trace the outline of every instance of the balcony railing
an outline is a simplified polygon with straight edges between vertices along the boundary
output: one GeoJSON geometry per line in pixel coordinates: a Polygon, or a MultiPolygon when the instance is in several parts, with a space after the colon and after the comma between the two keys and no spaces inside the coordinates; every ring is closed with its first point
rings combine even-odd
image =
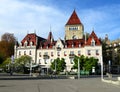
{"type": "Polygon", "coordinates": [[[44,60],[45,59],[49,59],[49,56],[47,55],[43,55],[44,60]]]}

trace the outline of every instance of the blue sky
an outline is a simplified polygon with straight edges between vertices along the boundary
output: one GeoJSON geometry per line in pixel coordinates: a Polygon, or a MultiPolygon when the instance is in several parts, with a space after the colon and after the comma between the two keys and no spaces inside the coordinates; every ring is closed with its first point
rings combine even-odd
{"type": "Polygon", "coordinates": [[[71,15],[74,9],[75,9],[80,19],[84,26],[84,31],[90,33],[94,28],[94,30],[98,37],[104,38],[106,33],[107,35],[108,33],[109,39],[114,40],[120,38],[120,0],[0,0],[0,36],[6,32],[13,33],[17,38],[20,42],[22,40],[24,36],[28,33],[32,33],[36,32],[36,34],[42,37],[47,38],[49,31],[52,31],[53,35],[55,39],[62,38],[63,40],[64,36],[64,27],[66,23],[71,15]]]}

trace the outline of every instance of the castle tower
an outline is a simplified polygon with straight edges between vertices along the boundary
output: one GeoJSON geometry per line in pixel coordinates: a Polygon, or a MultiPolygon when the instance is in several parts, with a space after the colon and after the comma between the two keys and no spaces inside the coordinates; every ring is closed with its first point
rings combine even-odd
{"type": "Polygon", "coordinates": [[[80,20],[76,13],[76,11],[74,10],[71,16],[65,26],[65,38],[66,40],[79,39],[83,39],[84,29],[83,25],[80,20]]]}

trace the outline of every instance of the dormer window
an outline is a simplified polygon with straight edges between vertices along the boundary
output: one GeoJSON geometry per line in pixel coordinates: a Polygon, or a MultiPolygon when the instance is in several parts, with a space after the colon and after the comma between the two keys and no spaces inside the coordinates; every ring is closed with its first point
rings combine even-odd
{"type": "Polygon", "coordinates": [[[60,45],[57,46],[57,51],[60,51],[61,49],[60,45]]]}
{"type": "Polygon", "coordinates": [[[33,44],[33,42],[30,42],[30,46],[34,45],[33,44]]]}
{"type": "Polygon", "coordinates": [[[72,44],[72,49],[74,46],[74,44],[72,44]]]}
{"type": "Polygon", "coordinates": [[[91,46],[95,46],[95,42],[94,39],[92,39],[91,44],[91,46]]]}
{"type": "Polygon", "coordinates": [[[81,47],[81,43],[79,43],[79,47],[81,47]]]}
{"type": "Polygon", "coordinates": [[[29,42],[25,41],[24,46],[26,47],[28,43],[29,42]]]}

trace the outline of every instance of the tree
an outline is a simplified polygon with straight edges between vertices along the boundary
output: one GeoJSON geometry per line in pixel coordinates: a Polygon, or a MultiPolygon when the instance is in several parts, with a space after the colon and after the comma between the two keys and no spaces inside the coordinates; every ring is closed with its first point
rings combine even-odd
{"type": "Polygon", "coordinates": [[[58,73],[62,71],[66,68],[66,64],[64,59],[62,57],[61,61],[60,58],[58,58],[54,60],[51,64],[51,67],[54,71],[56,69],[57,74],[58,73]]]}
{"type": "Polygon", "coordinates": [[[78,59],[80,63],[80,67],[82,70],[84,70],[84,65],[87,59],[85,58],[85,56],[83,55],[79,57],[77,56],[74,57],[74,65],[73,65],[73,69],[78,69],[78,59]],[[85,60],[86,59],[86,60],[85,60]]]}
{"type": "Polygon", "coordinates": [[[73,69],[78,69],[78,59],[80,63],[80,69],[82,70],[91,71],[92,70],[92,66],[93,67],[97,68],[98,64],[98,59],[96,59],[93,57],[91,57],[89,58],[82,55],[82,56],[79,57],[77,56],[74,57],[74,62],[73,69]]]}
{"type": "Polygon", "coordinates": [[[1,40],[2,41],[8,42],[9,43],[17,41],[16,40],[14,36],[15,35],[10,33],[6,33],[2,35],[1,40]]]}
{"type": "Polygon", "coordinates": [[[95,57],[91,57],[85,62],[84,66],[85,68],[85,70],[90,71],[92,70],[92,67],[95,67],[96,70],[98,63],[98,59],[93,58],[95,57]]]}
{"type": "Polygon", "coordinates": [[[2,64],[4,60],[4,57],[2,53],[0,53],[0,64],[2,64]]]}
{"type": "Polygon", "coordinates": [[[16,40],[13,34],[9,33],[6,33],[2,35],[0,43],[0,54],[2,54],[2,56],[0,55],[2,59],[2,61],[0,63],[1,63],[5,60],[10,57],[14,54],[14,47],[16,40]]]}
{"type": "Polygon", "coordinates": [[[12,58],[7,58],[1,65],[0,63],[0,67],[5,71],[10,67],[11,59],[12,58]]]}
{"type": "Polygon", "coordinates": [[[28,63],[29,66],[32,59],[31,57],[27,55],[24,55],[15,60],[15,64],[16,66],[20,71],[21,72],[25,72],[25,67],[28,63]]]}

